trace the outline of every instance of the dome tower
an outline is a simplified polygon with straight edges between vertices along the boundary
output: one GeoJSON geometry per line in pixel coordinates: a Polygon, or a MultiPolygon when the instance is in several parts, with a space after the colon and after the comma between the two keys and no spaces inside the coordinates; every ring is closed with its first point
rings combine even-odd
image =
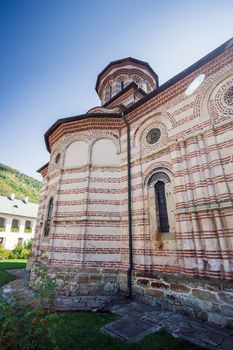
{"type": "Polygon", "coordinates": [[[128,58],[122,59],[109,63],[98,76],[96,84],[96,90],[101,100],[101,105],[104,107],[114,107],[121,104],[128,106],[134,103],[138,100],[157,88],[158,86],[158,77],[148,63],[129,57],[128,58]]]}

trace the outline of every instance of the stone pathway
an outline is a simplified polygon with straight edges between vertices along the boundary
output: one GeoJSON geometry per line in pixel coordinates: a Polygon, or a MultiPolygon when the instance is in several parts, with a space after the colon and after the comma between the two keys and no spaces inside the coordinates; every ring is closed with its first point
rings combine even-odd
{"type": "MultiPolygon", "coordinates": [[[[120,304],[109,305],[108,310],[112,313],[121,316],[125,320],[124,323],[128,322],[129,326],[131,322],[133,328],[133,320],[140,320],[147,323],[149,333],[155,329],[154,331],[164,330],[176,338],[181,338],[189,341],[197,345],[210,350],[233,350],[233,329],[228,329],[209,322],[197,320],[180,314],[169,311],[164,311],[148,305],[133,302],[125,304],[120,304]]],[[[125,340],[138,340],[138,339],[135,333],[135,339],[130,333],[129,336],[126,327],[122,327],[119,333],[119,326],[116,322],[116,327],[113,326],[116,321],[103,327],[102,331],[125,340]]],[[[140,334],[138,334],[140,339],[140,334]]]]}
{"type": "MultiPolygon", "coordinates": [[[[59,310],[97,311],[108,312],[121,316],[121,319],[111,323],[102,328],[102,331],[113,336],[130,341],[137,341],[147,334],[158,331],[163,329],[175,337],[185,339],[197,345],[210,350],[233,350],[233,329],[228,329],[209,322],[197,320],[174,312],[161,310],[151,306],[132,301],[132,302],[120,295],[111,298],[108,296],[96,296],[58,297],[54,306],[59,310]]],[[[29,273],[24,270],[8,270],[8,272],[16,276],[17,279],[0,288],[0,296],[6,300],[10,300],[14,296],[23,296],[28,303],[36,299],[36,295],[28,286],[29,273]]]]}

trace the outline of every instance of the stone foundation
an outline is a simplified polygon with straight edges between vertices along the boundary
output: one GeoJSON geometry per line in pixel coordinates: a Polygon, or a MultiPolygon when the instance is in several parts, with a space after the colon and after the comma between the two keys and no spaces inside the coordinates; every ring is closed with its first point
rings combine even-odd
{"type": "MultiPolygon", "coordinates": [[[[119,290],[119,285],[116,271],[100,268],[67,268],[63,266],[59,267],[48,266],[48,276],[56,278],[58,286],[63,286],[60,288],[59,295],[62,296],[69,296],[73,297],[82,296],[103,296],[116,294],[119,290]]],[[[32,281],[37,279],[36,269],[32,269],[30,279],[32,281]]]]}
{"type": "Polygon", "coordinates": [[[182,276],[154,273],[136,272],[133,276],[133,293],[138,301],[151,305],[157,306],[162,309],[170,310],[176,312],[199,319],[206,321],[213,322],[222,326],[233,327],[233,282],[223,281],[205,278],[194,278],[182,276]]]}
{"type": "MultiPolygon", "coordinates": [[[[176,312],[202,320],[233,328],[233,282],[217,280],[209,278],[198,278],[166,274],[141,272],[132,273],[132,287],[134,298],[140,302],[158,307],[164,310],[168,310],[176,312]]],[[[120,292],[127,293],[127,275],[125,271],[100,268],[78,268],[52,267],[50,265],[48,275],[57,279],[57,283],[64,286],[60,290],[59,295],[64,297],[107,296],[111,296],[120,292]]],[[[31,280],[36,277],[35,271],[31,270],[31,280]]]]}

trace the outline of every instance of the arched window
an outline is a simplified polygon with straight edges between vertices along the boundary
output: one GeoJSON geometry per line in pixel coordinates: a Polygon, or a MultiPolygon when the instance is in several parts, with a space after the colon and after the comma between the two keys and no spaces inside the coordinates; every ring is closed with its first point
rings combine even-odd
{"type": "Polygon", "coordinates": [[[174,232],[174,216],[173,203],[172,186],[170,178],[166,173],[162,171],[158,171],[152,175],[148,182],[149,192],[149,202],[150,224],[150,228],[152,236],[157,233],[167,233],[174,232]]]}
{"type": "Polygon", "coordinates": [[[162,181],[158,181],[155,185],[154,187],[155,191],[155,196],[157,216],[158,230],[158,231],[162,233],[165,232],[169,232],[169,225],[168,216],[167,205],[165,189],[165,183],[162,181]]]}
{"type": "Polygon", "coordinates": [[[124,88],[124,81],[122,79],[120,83],[121,85],[120,84],[121,87],[121,92],[124,88]]]}
{"type": "Polygon", "coordinates": [[[49,235],[52,218],[53,208],[53,198],[51,198],[49,202],[47,213],[47,218],[45,223],[44,236],[47,237],[49,235]]]}
{"type": "Polygon", "coordinates": [[[112,97],[112,86],[111,85],[107,85],[106,87],[105,94],[105,100],[107,101],[111,99],[112,97]]]}

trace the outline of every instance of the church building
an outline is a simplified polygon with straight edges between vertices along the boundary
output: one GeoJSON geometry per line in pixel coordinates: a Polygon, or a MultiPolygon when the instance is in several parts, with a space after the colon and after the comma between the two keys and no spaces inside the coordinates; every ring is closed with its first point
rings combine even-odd
{"type": "Polygon", "coordinates": [[[165,83],[160,86],[158,75],[148,63],[130,57],[110,62],[98,75],[95,88],[102,104],[84,114],[57,120],[45,134],[45,143],[50,154],[50,161],[38,170],[43,178],[43,182],[33,251],[32,266],[36,260],[40,260],[49,267],[49,273],[61,278],[69,268],[72,275],[66,289],[67,296],[111,295],[122,292],[134,297],[142,302],[227,326],[233,326],[233,123],[233,39],[231,39],[165,83]]]}

